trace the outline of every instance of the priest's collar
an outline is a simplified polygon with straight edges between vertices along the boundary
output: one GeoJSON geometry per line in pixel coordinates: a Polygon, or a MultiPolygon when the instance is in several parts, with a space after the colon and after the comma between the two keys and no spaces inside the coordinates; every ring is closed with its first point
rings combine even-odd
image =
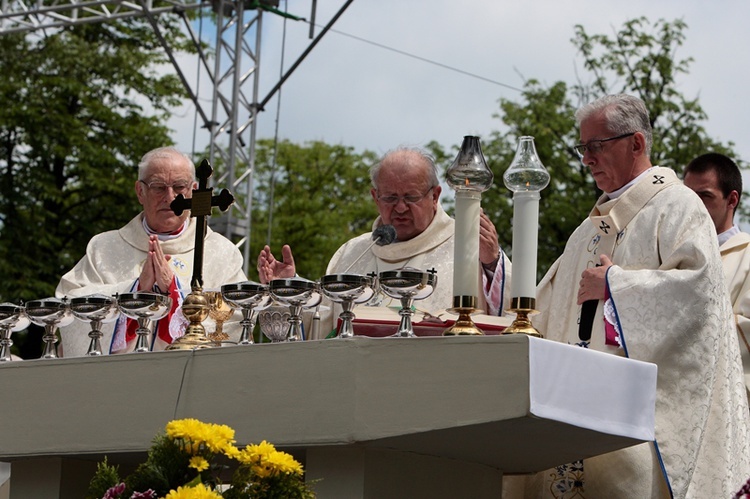
{"type": "Polygon", "coordinates": [[[658,167],[652,166],[646,170],[633,179],[622,187],[616,190],[611,193],[605,193],[611,201],[612,200],[616,199],[621,195],[628,189],[639,181],[642,177],[646,175],[654,169],[658,167]]]}
{"type": "Polygon", "coordinates": [[[165,241],[177,238],[186,230],[189,224],[189,218],[186,219],[180,228],[170,233],[160,233],[153,230],[148,224],[145,216],[142,216],[142,224],[144,229],[148,235],[157,235],[160,241],[165,241]]]}

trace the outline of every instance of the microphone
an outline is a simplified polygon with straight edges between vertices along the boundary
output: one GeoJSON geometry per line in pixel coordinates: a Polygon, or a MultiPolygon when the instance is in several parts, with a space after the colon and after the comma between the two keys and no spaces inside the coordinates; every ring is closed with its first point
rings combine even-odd
{"type": "MultiPolygon", "coordinates": [[[[581,341],[589,341],[591,337],[592,333],[594,318],[595,317],[600,300],[593,299],[585,301],[581,306],[581,310],[579,320],[579,325],[578,336],[581,341]]],[[[602,264],[598,264],[596,266],[598,267],[602,264]]]]}
{"type": "Polygon", "coordinates": [[[372,232],[372,236],[373,242],[367,246],[367,247],[360,256],[349,265],[342,273],[346,273],[376,244],[383,246],[391,244],[396,238],[397,234],[395,228],[391,225],[381,225],[372,232]]]}
{"type": "Polygon", "coordinates": [[[589,341],[591,337],[592,333],[594,318],[599,304],[599,300],[587,300],[581,305],[581,309],[579,323],[579,330],[578,334],[581,341],[589,341]]]}

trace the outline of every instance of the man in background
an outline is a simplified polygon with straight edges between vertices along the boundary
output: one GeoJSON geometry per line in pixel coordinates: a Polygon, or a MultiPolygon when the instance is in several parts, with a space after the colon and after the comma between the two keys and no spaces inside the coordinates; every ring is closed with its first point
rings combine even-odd
{"type": "Polygon", "coordinates": [[[750,281],[748,277],[750,270],[750,234],[742,232],[734,222],[736,211],[740,203],[742,192],[742,175],[736,163],[726,156],[718,153],[707,153],[692,160],[684,170],[684,184],[698,194],[708,211],[716,230],[727,285],[733,309],[745,376],[745,385],[750,394],[750,306],[750,281]]]}

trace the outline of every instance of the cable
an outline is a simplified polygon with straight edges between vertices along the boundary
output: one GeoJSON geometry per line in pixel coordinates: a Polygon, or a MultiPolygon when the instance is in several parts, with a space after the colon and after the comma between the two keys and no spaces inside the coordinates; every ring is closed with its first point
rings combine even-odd
{"type": "Polygon", "coordinates": [[[344,36],[390,51],[415,59],[474,78],[506,88],[520,92],[524,91],[519,88],[459,69],[439,62],[435,61],[388,46],[380,43],[369,40],[337,30],[331,28],[330,31],[340,35],[344,36]]]}
{"type": "Polygon", "coordinates": [[[177,419],[178,410],[180,401],[182,394],[188,367],[195,354],[196,348],[192,349],[190,354],[187,358],[184,366],[179,388],[173,414],[173,419],[177,419]]]}
{"type": "MultiPolygon", "coordinates": [[[[281,102],[282,98],[282,90],[280,86],[278,93],[276,112],[275,129],[274,134],[272,160],[269,185],[268,216],[268,224],[266,244],[271,245],[271,232],[273,220],[274,204],[274,197],[277,162],[280,115],[281,102]]],[[[280,78],[283,78],[285,58],[285,47],[287,32],[287,17],[284,16],[282,37],[280,67],[280,78]]],[[[287,11],[287,1],[284,1],[284,10],[287,11]]]]}

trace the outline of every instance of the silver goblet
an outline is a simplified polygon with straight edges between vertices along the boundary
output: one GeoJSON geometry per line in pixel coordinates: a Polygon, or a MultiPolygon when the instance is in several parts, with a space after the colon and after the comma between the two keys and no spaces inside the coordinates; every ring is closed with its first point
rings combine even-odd
{"type": "Polygon", "coordinates": [[[298,278],[292,278],[288,279],[274,279],[269,284],[269,290],[272,297],[283,304],[288,305],[290,310],[289,327],[286,339],[288,341],[298,341],[303,339],[302,332],[302,320],[301,315],[303,309],[311,308],[316,306],[321,302],[322,296],[317,283],[306,279],[298,278]]]}
{"type": "Polygon", "coordinates": [[[152,323],[166,316],[171,309],[172,301],[170,297],[159,294],[147,292],[137,292],[118,295],[117,301],[120,311],[127,317],[138,321],[138,326],[136,333],[137,337],[134,352],[146,352],[150,351],[149,334],[151,331],[152,323]]]}
{"type": "Polygon", "coordinates": [[[92,295],[80,297],[70,299],[70,309],[75,317],[90,324],[90,331],[88,335],[91,339],[86,355],[89,356],[98,356],[102,355],[101,339],[103,335],[101,328],[102,324],[114,321],[120,314],[116,298],[102,295],[92,295]]]}
{"type": "Polygon", "coordinates": [[[221,293],[224,299],[231,307],[241,310],[243,318],[240,322],[242,326],[242,331],[238,343],[240,345],[248,345],[254,343],[252,333],[254,328],[257,315],[257,311],[262,309],[270,304],[271,298],[268,292],[268,286],[250,281],[223,285],[221,288],[221,293]]]}
{"type": "Polygon", "coordinates": [[[370,300],[374,294],[374,276],[366,276],[354,274],[332,274],[321,277],[320,286],[322,293],[334,302],[341,304],[343,310],[339,315],[341,322],[336,333],[338,338],[349,338],[354,336],[353,321],[355,315],[352,311],[354,305],[364,303],[370,300]]]}
{"type": "Polygon", "coordinates": [[[45,345],[42,358],[47,359],[57,358],[56,344],[57,340],[56,331],[58,327],[65,326],[71,323],[75,319],[68,305],[65,301],[55,298],[45,298],[47,299],[29,301],[25,306],[27,315],[32,323],[40,326],[44,326],[45,332],[43,339],[45,345]]]}
{"type": "Polygon", "coordinates": [[[413,315],[412,304],[414,300],[421,300],[430,296],[437,284],[436,270],[422,271],[418,269],[405,268],[400,270],[386,271],[380,273],[378,279],[380,287],[386,295],[400,300],[401,306],[399,313],[401,318],[398,331],[391,337],[415,337],[411,319],[413,315]]]}
{"type": "Polygon", "coordinates": [[[20,331],[28,327],[30,321],[26,314],[23,306],[10,303],[4,303],[0,305],[0,362],[13,360],[10,351],[13,343],[11,337],[12,332],[20,331]]]}

